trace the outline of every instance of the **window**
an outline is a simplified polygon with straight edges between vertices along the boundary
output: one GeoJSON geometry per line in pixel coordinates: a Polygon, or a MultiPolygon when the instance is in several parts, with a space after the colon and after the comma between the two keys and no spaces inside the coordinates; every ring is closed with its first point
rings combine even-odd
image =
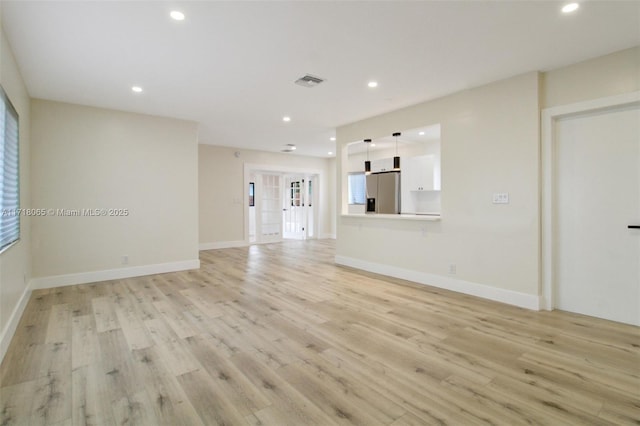
{"type": "Polygon", "coordinates": [[[250,182],[249,185],[249,205],[250,207],[254,207],[255,205],[255,184],[254,182],[250,182]]]}
{"type": "Polygon", "coordinates": [[[366,200],[365,191],[365,173],[350,173],[348,176],[348,204],[359,204],[364,205],[366,200]]]}
{"type": "Polygon", "coordinates": [[[20,233],[19,194],[18,125],[18,115],[3,90],[0,86],[0,168],[0,252],[19,239],[20,233]]]}
{"type": "Polygon", "coordinates": [[[301,182],[299,181],[295,181],[291,182],[291,187],[290,192],[291,206],[301,206],[301,182]]]}

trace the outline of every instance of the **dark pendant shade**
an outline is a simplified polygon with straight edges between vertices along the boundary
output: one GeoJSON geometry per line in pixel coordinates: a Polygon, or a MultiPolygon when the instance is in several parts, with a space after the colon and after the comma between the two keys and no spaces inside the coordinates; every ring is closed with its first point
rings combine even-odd
{"type": "Polygon", "coordinates": [[[396,154],[393,158],[393,166],[394,170],[400,170],[400,158],[398,155],[398,137],[401,136],[401,132],[395,132],[391,135],[396,138],[395,139],[395,148],[396,154]]]}
{"type": "Polygon", "coordinates": [[[398,156],[394,156],[393,159],[393,165],[394,169],[400,169],[400,157],[398,156]]]}
{"type": "Polygon", "coordinates": [[[364,139],[364,143],[366,144],[367,148],[367,158],[365,162],[365,173],[369,174],[370,172],[371,174],[371,163],[369,160],[369,145],[371,144],[372,140],[370,139],[364,139]]]}

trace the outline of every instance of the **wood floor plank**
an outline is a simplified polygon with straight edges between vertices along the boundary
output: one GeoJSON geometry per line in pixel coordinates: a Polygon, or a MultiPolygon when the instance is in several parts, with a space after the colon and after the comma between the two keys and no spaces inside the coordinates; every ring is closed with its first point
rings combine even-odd
{"type": "Polygon", "coordinates": [[[556,413],[549,406],[533,407],[527,400],[525,404],[515,398],[508,392],[497,392],[493,390],[488,386],[482,386],[459,377],[452,376],[443,381],[443,387],[473,400],[486,407],[487,418],[498,418],[508,424],[516,425],[521,424],[539,424],[552,423],[563,424],[566,420],[556,413]]]}
{"type": "Polygon", "coordinates": [[[236,408],[223,392],[216,388],[212,378],[203,370],[196,370],[178,376],[178,380],[205,425],[245,425],[247,423],[244,417],[236,408]]]}
{"type": "Polygon", "coordinates": [[[128,397],[144,389],[145,385],[142,374],[136,366],[134,359],[121,329],[116,329],[98,333],[98,343],[100,352],[100,356],[96,364],[98,379],[106,382],[107,398],[112,403],[128,397]]]}
{"type": "Polygon", "coordinates": [[[124,425],[130,424],[135,425],[158,425],[163,422],[156,417],[155,413],[149,400],[149,395],[143,390],[130,394],[114,401],[112,407],[115,424],[124,425]]]}
{"type": "MultiPolygon", "coordinates": [[[[300,371],[323,382],[326,389],[332,390],[335,395],[340,395],[340,399],[349,399],[354,401],[354,406],[372,416],[378,421],[388,424],[406,413],[405,409],[399,404],[386,397],[383,392],[367,383],[346,368],[337,367],[319,354],[308,350],[305,359],[295,364],[300,371]]],[[[278,374],[285,370],[279,369],[278,374]]],[[[295,345],[290,347],[295,350],[295,345]]]]}
{"type": "Polygon", "coordinates": [[[353,394],[342,392],[340,388],[334,388],[335,381],[330,380],[326,375],[319,377],[306,371],[297,364],[292,363],[276,370],[280,376],[321,409],[338,424],[355,425],[381,425],[389,423],[395,419],[384,416],[376,417],[373,411],[371,406],[361,401],[354,401],[353,394]]]}
{"type": "Polygon", "coordinates": [[[217,318],[223,315],[224,313],[219,307],[217,303],[212,303],[207,300],[207,293],[197,289],[186,289],[179,292],[189,300],[200,313],[208,318],[217,318]]]}
{"type": "Polygon", "coordinates": [[[640,403],[622,403],[606,401],[603,406],[598,415],[598,417],[607,421],[613,424],[620,424],[625,425],[640,424],[640,403]]]}
{"type": "Polygon", "coordinates": [[[120,327],[116,316],[114,304],[111,303],[111,298],[107,296],[100,297],[97,297],[92,299],[93,312],[97,331],[101,333],[107,331],[118,329],[120,327]]]}
{"type": "Polygon", "coordinates": [[[54,344],[49,344],[48,357],[56,360],[48,364],[47,374],[35,380],[35,385],[34,392],[32,396],[31,416],[30,425],[44,425],[53,424],[66,421],[72,417],[72,399],[70,359],[70,351],[54,344]],[[69,360],[66,362],[58,357],[53,355],[54,352],[61,353],[64,351],[68,353],[69,360]]]}
{"type": "Polygon", "coordinates": [[[175,377],[201,368],[195,357],[184,348],[183,343],[163,321],[159,319],[148,320],[144,322],[150,333],[155,344],[152,348],[158,355],[166,367],[175,377]]]}
{"type": "Polygon", "coordinates": [[[0,424],[4,426],[25,425],[29,425],[32,415],[36,414],[32,410],[32,402],[36,387],[36,379],[15,384],[7,384],[0,387],[0,424]]]}
{"type": "Polygon", "coordinates": [[[4,359],[0,367],[0,386],[7,386],[30,380],[34,380],[40,377],[40,366],[45,352],[44,347],[50,317],[51,305],[47,305],[42,290],[36,290],[32,295],[26,307],[4,359]]]}
{"type": "Polygon", "coordinates": [[[249,354],[242,353],[238,353],[231,358],[232,362],[240,369],[255,386],[259,388],[270,401],[291,419],[288,423],[310,425],[332,425],[336,424],[332,417],[328,416],[313,403],[301,394],[290,384],[270,368],[258,361],[249,354]]]}
{"type": "Polygon", "coordinates": [[[601,365],[596,365],[586,360],[581,360],[570,354],[558,354],[557,352],[543,351],[532,351],[523,354],[522,358],[542,365],[553,366],[560,374],[572,374],[582,378],[586,381],[599,384],[604,387],[623,393],[625,393],[635,398],[640,398],[640,363],[637,365],[638,371],[628,370],[626,374],[621,372],[616,368],[607,368],[601,365]]]}
{"type": "Polygon", "coordinates": [[[196,335],[197,331],[192,326],[184,316],[183,311],[188,309],[186,307],[182,310],[178,310],[179,308],[174,306],[166,300],[163,300],[154,302],[154,307],[157,309],[165,323],[174,331],[178,338],[182,339],[196,335]]]}
{"type": "Polygon", "coordinates": [[[464,399],[451,403],[441,400],[441,389],[437,386],[429,390],[416,382],[408,380],[386,365],[365,356],[359,357],[339,349],[332,348],[323,352],[322,356],[337,367],[342,368],[347,368],[376,387],[383,395],[396,403],[417,417],[422,419],[425,424],[445,425],[462,423],[467,424],[482,424],[480,420],[467,412],[466,408],[470,402],[464,399]]]}
{"type": "Polygon", "coordinates": [[[50,343],[61,342],[70,343],[71,337],[71,312],[68,304],[58,304],[52,306],[45,339],[45,343],[50,343]]]}
{"type": "Polygon", "coordinates": [[[218,390],[227,397],[242,415],[247,416],[268,406],[271,404],[259,387],[254,386],[243,372],[224,355],[218,355],[216,349],[212,340],[195,337],[186,340],[189,349],[212,378],[213,382],[218,390]]]}
{"type": "Polygon", "coordinates": [[[146,424],[203,426],[216,424],[269,426],[354,424],[406,426],[423,425],[639,424],[640,418],[640,328],[560,311],[536,312],[431,287],[335,265],[334,240],[296,241],[200,252],[201,269],[33,291],[0,368],[0,425],[89,425],[146,424]]]}
{"type": "Polygon", "coordinates": [[[72,349],[71,353],[72,359],[72,368],[75,369],[82,366],[86,366],[92,364],[99,355],[98,337],[93,315],[80,315],[73,317],[71,327],[71,343],[72,349]]]}
{"type": "Polygon", "coordinates": [[[73,369],[72,374],[72,424],[85,426],[94,425],[103,425],[114,424],[110,394],[107,383],[104,379],[104,374],[96,367],[87,365],[83,365],[73,369]]]}
{"type": "Polygon", "coordinates": [[[390,426],[421,426],[425,425],[424,420],[416,416],[411,413],[405,413],[400,417],[390,424],[390,426]]]}
{"type": "Polygon", "coordinates": [[[140,350],[134,350],[134,358],[138,367],[142,372],[148,402],[159,424],[189,426],[200,426],[205,425],[191,403],[188,396],[176,377],[169,373],[164,366],[161,360],[152,348],[145,348],[140,350]]]}

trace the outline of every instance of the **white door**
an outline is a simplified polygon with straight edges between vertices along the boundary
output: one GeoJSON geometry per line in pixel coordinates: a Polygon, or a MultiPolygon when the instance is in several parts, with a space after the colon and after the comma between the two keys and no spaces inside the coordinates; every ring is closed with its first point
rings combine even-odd
{"type": "Polygon", "coordinates": [[[556,251],[554,274],[555,308],[640,326],[640,230],[628,227],[640,224],[640,110],[637,106],[583,114],[558,120],[555,127],[556,170],[555,215],[556,232],[555,239],[556,251]]]}
{"type": "Polygon", "coordinates": [[[260,213],[256,228],[259,242],[274,242],[282,240],[282,219],[281,176],[272,174],[263,174],[261,177],[260,194],[256,194],[260,199],[260,213]]]}

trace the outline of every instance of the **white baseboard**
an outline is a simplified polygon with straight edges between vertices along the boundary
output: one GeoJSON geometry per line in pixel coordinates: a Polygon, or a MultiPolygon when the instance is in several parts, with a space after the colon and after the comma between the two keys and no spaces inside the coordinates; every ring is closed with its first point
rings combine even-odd
{"type": "Polygon", "coordinates": [[[318,240],[319,239],[336,239],[336,235],[335,233],[333,234],[328,233],[324,234],[319,234],[318,240]]]}
{"type": "Polygon", "coordinates": [[[199,269],[200,263],[199,259],[190,260],[148,265],[114,269],[61,275],[33,278],[31,282],[31,290],[53,288],[63,286],[80,284],[141,276],[195,269],[199,269]]]}
{"type": "Polygon", "coordinates": [[[461,293],[533,310],[541,310],[541,300],[539,296],[494,287],[444,276],[426,273],[362,260],[343,256],[335,255],[335,262],[338,264],[410,281],[422,284],[454,291],[461,293]]]}
{"type": "Polygon", "coordinates": [[[20,320],[28,302],[32,292],[31,287],[31,282],[25,288],[18,302],[14,308],[9,318],[9,320],[0,337],[0,363],[2,362],[17,328],[20,320]]]}
{"type": "Polygon", "coordinates": [[[199,250],[204,250],[221,249],[225,248],[244,247],[250,245],[246,241],[241,240],[237,241],[226,241],[206,243],[199,243],[199,250]]]}

